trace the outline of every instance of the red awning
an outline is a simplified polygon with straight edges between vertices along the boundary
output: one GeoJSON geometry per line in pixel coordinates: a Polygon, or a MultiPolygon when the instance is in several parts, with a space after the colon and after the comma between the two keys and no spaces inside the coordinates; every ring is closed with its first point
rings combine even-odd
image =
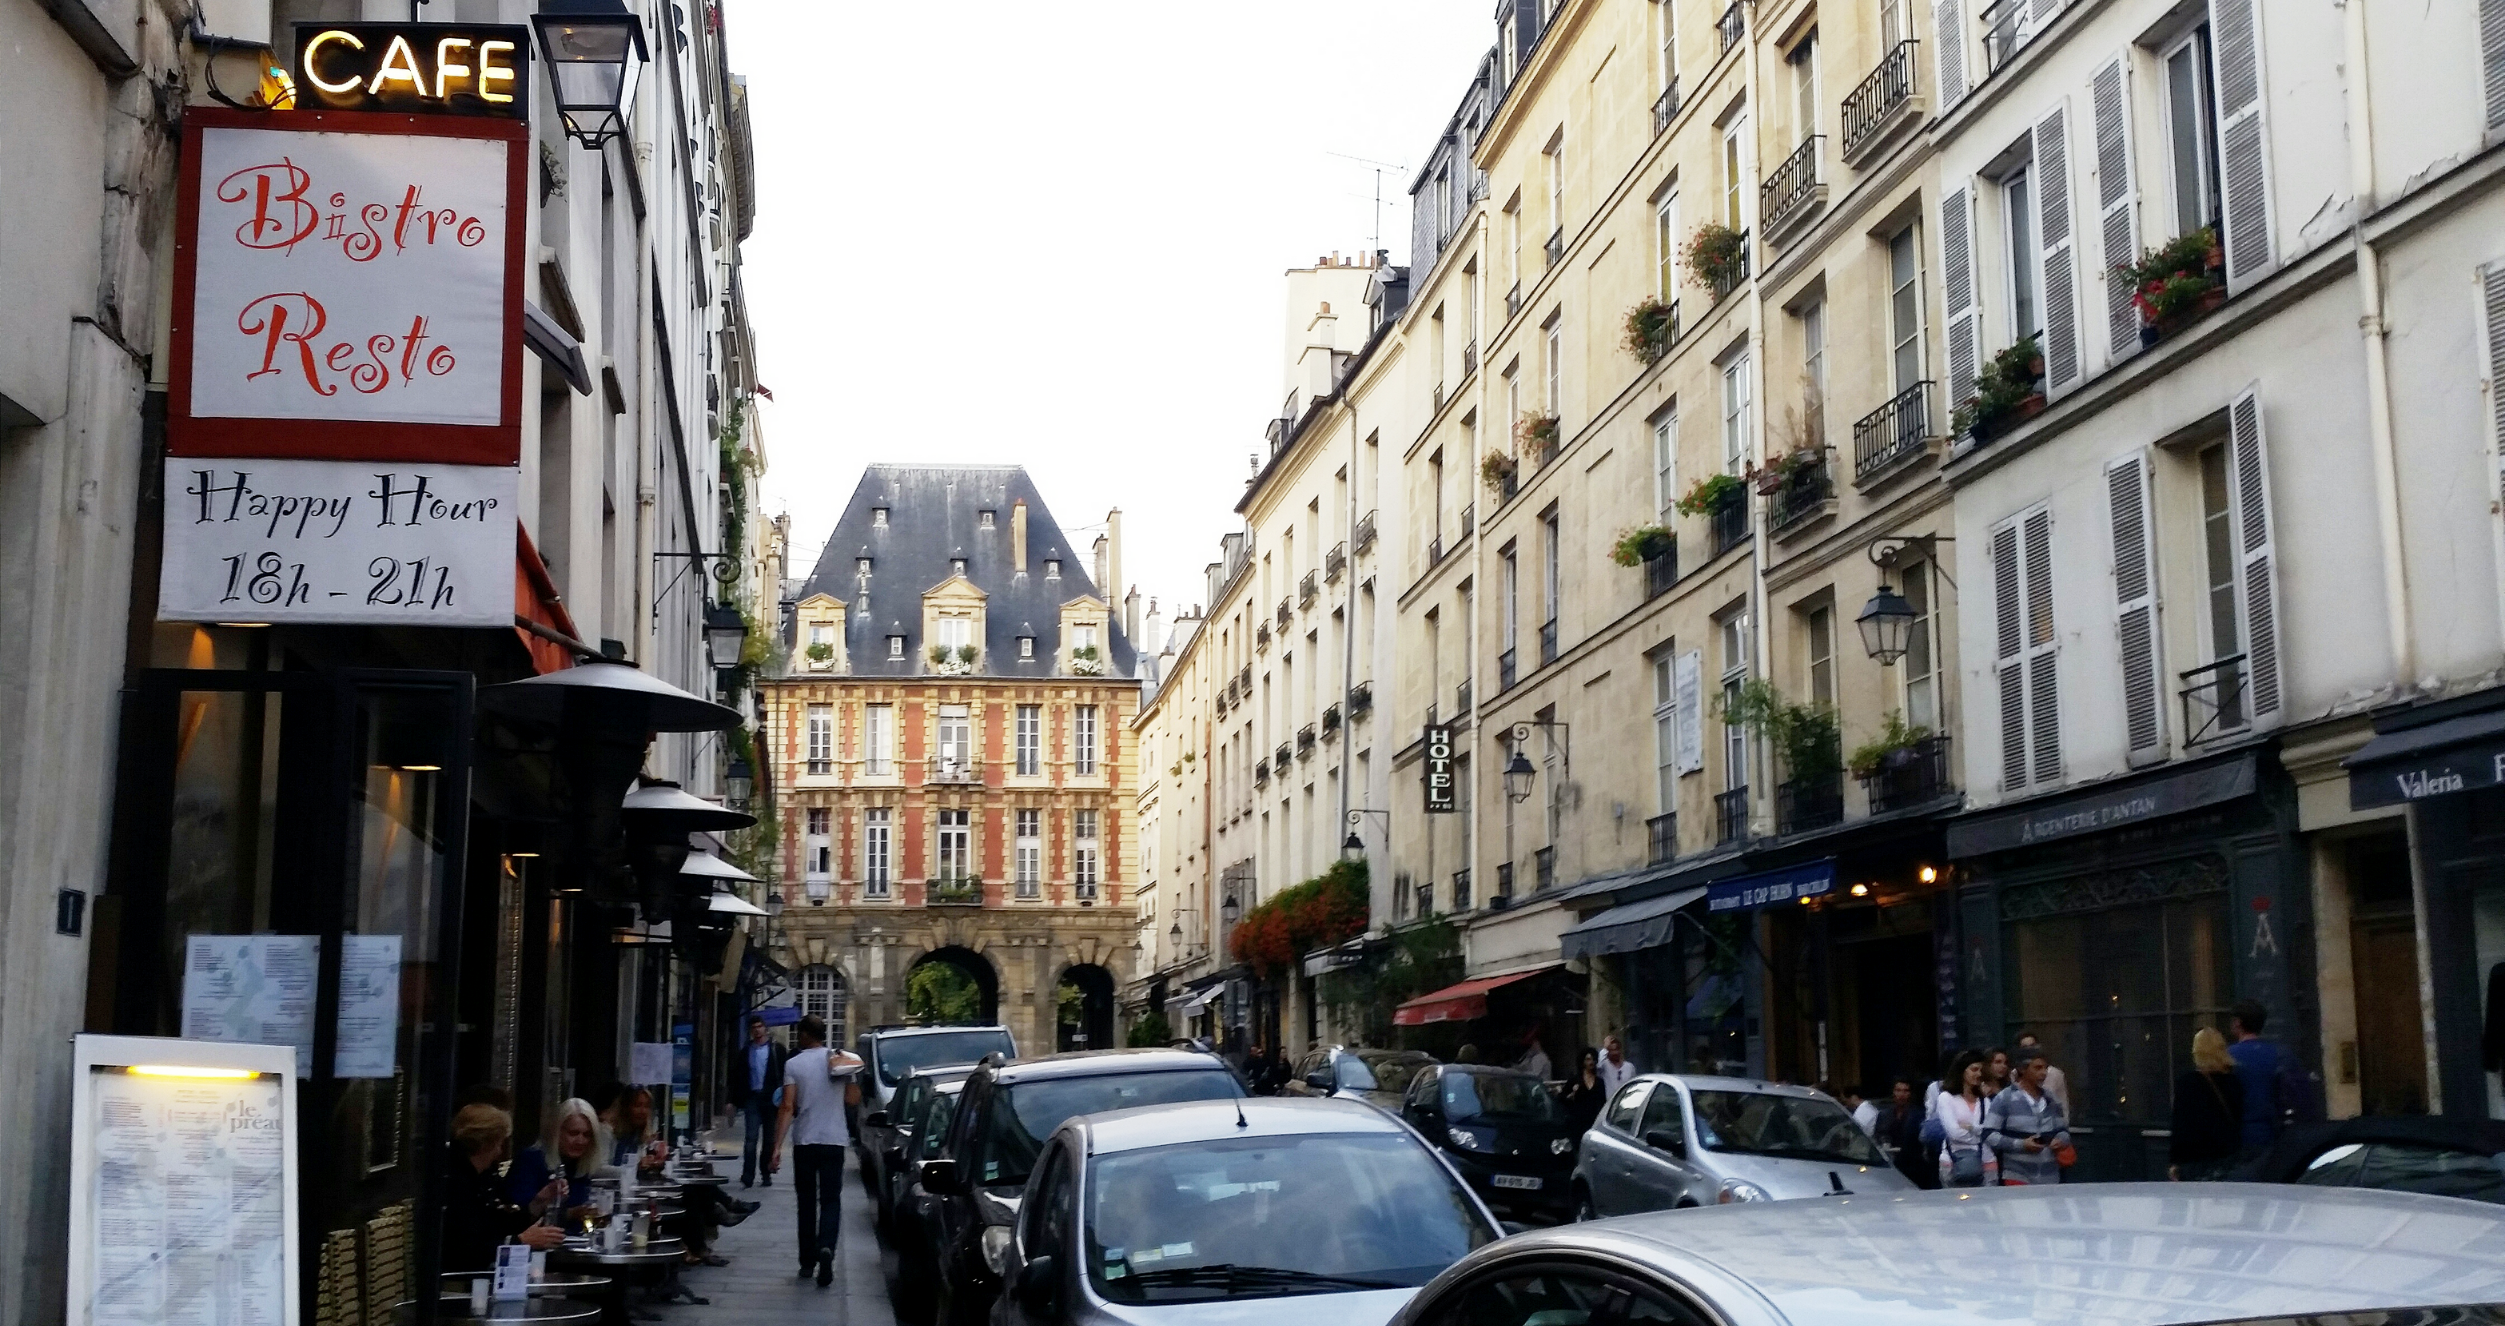
{"type": "Polygon", "coordinates": [[[1487,994],[1492,990],[1555,970],[1564,964],[1550,964],[1528,970],[1465,981],[1403,1003],[1397,1007],[1393,1020],[1396,1025],[1412,1026],[1451,1021],[1471,1021],[1487,1014],[1487,994]]]}
{"type": "MultiPolygon", "coordinates": [[[[526,530],[517,526],[517,573],[515,609],[518,618],[529,620],[572,638],[577,631],[546,567],[526,530]]],[[[517,626],[516,633],[532,658],[535,671],[544,674],[572,667],[574,658],[568,648],[517,626]]]]}

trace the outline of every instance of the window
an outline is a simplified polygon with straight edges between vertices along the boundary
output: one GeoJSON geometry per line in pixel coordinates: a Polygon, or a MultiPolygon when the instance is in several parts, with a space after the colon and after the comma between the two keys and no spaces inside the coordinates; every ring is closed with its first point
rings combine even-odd
{"type": "Polygon", "coordinates": [[[1653,1084],[1647,1081],[1633,1081],[1623,1086],[1608,1106],[1606,1121],[1608,1126],[1621,1132],[1632,1133],[1645,1094],[1653,1084]]]}
{"type": "Polygon", "coordinates": [[[1993,570],[2003,790],[2010,791],[2059,781],[2061,774],[2057,687],[2057,647],[2053,603],[2049,511],[2040,506],[1993,530],[1989,545],[1993,570]]]}
{"type": "Polygon", "coordinates": [[[1670,814],[1676,810],[1677,750],[1677,712],[1672,651],[1666,646],[1653,658],[1654,720],[1656,743],[1657,788],[1657,814],[1670,814]]]}
{"type": "Polygon", "coordinates": [[[1904,710],[1908,724],[1937,731],[1940,719],[1939,684],[1933,637],[1935,626],[1930,598],[1930,573],[1926,563],[1914,563],[1904,567],[1902,592],[1914,615],[1908,631],[1906,652],[1900,664],[1903,674],[1904,710]]]}
{"type": "Polygon", "coordinates": [[[872,514],[872,528],[886,528],[889,523],[889,507],[873,507],[872,514]]]}
{"type": "Polygon", "coordinates": [[[1562,551],[1560,515],[1554,507],[1542,516],[1540,529],[1543,567],[1543,594],[1544,620],[1553,635],[1553,629],[1561,616],[1562,598],[1562,551]]]}
{"type": "Polygon", "coordinates": [[[840,1045],[843,1037],[845,1000],[841,975],[835,968],[822,964],[812,964],[800,968],[795,1001],[803,1017],[813,1015],[821,1019],[828,1029],[829,1044],[840,1045]]]}
{"type": "Polygon", "coordinates": [[[1091,623],[1082,623],[1074,626],[1074,647],[1078,649],[1096,649],[1098,645],[1098,627],[1091,623]]]}
{"type": "Polygon", "coordinates": [[[978,512],[978,528],[982,530],[991,530],[996,528],[996,511],[987,509],[978,512]]]}
{"type": "Polygon", "coordinates": [[[1826,320],[1823,300],[1817,300],[1803,307],[1799,315],[1804,357],[1804,412],[1809,441],[1823,441],[1823,406],[1826,383],[1826,320]]]}
{"type": "Polygon", "coordinates": [[[1021,704],[1015,709],[1015,773],[1022,777],[1035,777],[1041,775],[1041,705],[1021,704]]]}
{"type": "Polygon", "coordinates": [[[952,652],[971,644],[971,619],[961,616],[944,616],[938,622],[940,646],[952,652]]]}
{"type": "Polygon", "coordinates": [[[890,896],[893,870],[892,810],[885,808],[874,808],[864,811],[862,872],[866,897],[883,899],[890,896]]]}
{"type": "Polygon", "coordinates": [[[970,812],[964,809],[942,809],[937,815],[937,869],[936,878],[944,882],[954,883],[972,880],[970,812]]]}
{"type": "Polygon", "coordinates": [[[901,635],[891,635],[886,638],[887,642],[887,656],[892,659],[902,659],[905,655],[905,637],[901,635]]]}
{"type": "Polygon", "coordinates": [[[1047,579],[1059,579],[1061,575],[1061,561],[1057,559],[1046,559],[1045,566],[1047,579]]]}
{"type": "Polygon", "coordinates": [[[1073,743],[1074,772],[1079,776],[1094,776],[1098,771],[1098,705],[1081,705],[1074,708],[1073,743]]]}
{"type": "Polygon", "coordinates": [[[2012,311],[2012,343],[2040,331],[2040,303],[2038,296],[2041,257],[2036,245],[2030,170],[2022,168],[2005,177],[2002,187],[2012,311]]]}
{"type": "Polygon", "coordinates": [[[1659,54],[1659,70],[1662,87],[1666,89],[1674,84],[1678,75],[1675,10],[1671,0],[1661,0],[1655,5],[1660,31],[1659,54]]]}
{"type": "Polygon", "coordinates": [[[1787,58],[1793,81],[1796,138],[1804,143],[1816,133],[1817,113],[1819,101],[1819,62],[1817,56],[1818,35],[1814,30],[1798,42],[1787,58]]]}
{"type": "Polygon", "coordinates": [[[832,627],[830,623],[816,622],[809,625],[809,643],[813,645],[824,644],[832,646],[832,627]]]}
{"type": "MultiPolygon", "coordinates": [[[[1747,679],[1750,654],[1748,613],[1744,610],[1725,617],[1718,622],[1722,665],[1722,695],[1725,712],[1738,701],[1741,688],[1747,679]]],[[[1746,730],[1741,724],[1726,722],[1723,727],[1725,751],[1725,788],[1734,791],[1744,789],[1748,783],[1746,730]]]]}
{"type": "Polygon", "coordinates": [[[1910,0],[1882,0],[1880,7],[1880,25],[1883,51],[1891,51],[1902,42],[1913,38],[1912,20],[1908,11],[1910,0]]]}
{"type": "Polygon", "coordinates": [[[1656,497],[1655,505],[1659,522],[1666,527],[1672,524],[1678,495],[1676,484],[1676,451],[1677,417],[1675,411],[1657,417],[1653,424],[1653,438],[1656,497]]]}
{"type": "Polygon", "coordinates": [[[2215,133],[2216,122],[2208,25],[2202,24],[2162,55],[2169,176],[2177,235],[2219,224],[2221,214],[2215,133]]]}
{"type": "Polygon", "coordinates": [[[1518,361],[1508,364],[1502,373],[1506,403],[1506,419],[1517,424],[1522,416],[1518,361]]]}
{"type": "Polygon", "coordinates": [[[1724,189],[1724,224],[1735,230],[1744,229],[1744,194],[1746,179],[1744,164],[1744,137],[1746,130],[1746,115],[1735,116],[1724,128],[1721,165],[1724,189]]]}
{"type": "Polygon", "coordinates": [[[1561,376],[1562,372],[1562,320],[1560,315],[1552,314],[1545,331],[1546,412],[1552,416],[1562,416],[1561,376]]]}
{"type": "Polygon", "coordinates": [[[942,705],[939,709],[937,728],[937,760],[943,768],[952,771],[971,770],[972,758],[969,708],[964,705],[942,705]]]}
{"type": "Polygon", "coordinates": [[[894,776],[894,740],[893,705],[874,704],[866,707],[864,726],[864,775],[875,777],[894,776]]]}
{"type": "Polygon", "coordinates": [[[1675,302],[1679,294],[1678,255],[1681,241],[1678,229],[1678,194],[1674,188],[1665,194],[1656,205],[1654,233],[1656,248],[1658,298],[1666,303],[1675,302]]]}
{"type": "Polygon", "coordinates": [[[1035,655],[1035,637],[1028,635],[1017,636],[1018,650],[1018,657],[1022,659],[1032,659],[1035,655]]]}
{"type": "Polygon", "coordinates": [[[1563,137],[1561,129],[1544,153],[1544,158],[1549,206],[1549,219],[1553,230],[1562,231],[1565,218],[1563,195],[1565,184],[1565,167],[1563,137]]]}
{"type": "Polygon", "coordinates": [[[830,810],[824,807],[809,807],[806,812],[805,822],[806,838],[806,871],[809,878],[823,880],[831,875],[830,810]]]}
{"type": "Polygon", "coordinates": [[[1502,554],[1502,594],[1501,643],[1503,650],[1509,652],[1515,649],[1518,637],[1519,601],[1518,566],[1517,555],[1509,544],[1502,554]]]}
{"type": "Polygon", "coordinates": [[[1894,393],[1906,392],[1922,379],[1922,319],[1918,238],[1914,226],[1907,226],[1889,239],[1890,329],[1894,393]]]}
{"type": "MultiPolygon", "coordinates": [[[[2199,453],[2206,594],[2207,657],[2215,663],[2241,653],[2241,580],[2238,544],[2227,464],[2227,447],[2222,444],[2206,448],[2199,453]]],[[[2221,669],[2216,679],[2217,726],[2224,731],[2244,727],[2242,688],[2235,669],[2221,669]]]]}
{"type": "Polygon", "coordinates": [[[1821,605],[1805,613],[1804,628],[1809,699],[1812,705],[1831,712],[1836,706],[1834,643],[1834,613],[1832,607],[1821,605]]]}
{"type": "Polygon", "coordinates": [[[1736,475],[1742,472],[1747,462],[1751,428],[1752,387],[1749,378],[1749,360],[1745,353],[1726,361],[1722,371],[1723,434],[1726,472],[1736,475]]]}
{"type": "Polygon", "coordinates": [[[813,704],[806,708],[806,772],[811,775],[824,775],[832,772],[833,750],[833,718],[831,705],[813,704]]]}
{"type": "Polygon", "coordinates": [[[864,557],[857,559],[857,574],[864,577],[868,576],[872,573],[873,559],[864,557]]]}
{"type": "Polygon", "coordinates": [[[1099,812],[1091,809],[1076,810],[1073,816],[1075,841],[1072,878],[1076,897],[1083,900],[1092,899],[1097,896],[1101,847],[1099,825],[1099,812]]]}
{"type": "Polygon", "coordinates": [[[1643,1137],[1659,1131],[1669,1131],[1684,1140],[1684,1103],[1678,1089],[1665,1085],[1651,1096],[1644,1110],[1638,1136],[1643,1137]]]}
{"type": "Polygon", "coordinates": [[[1040,896],[1041,870],[1041,811],[1036,809],[1020,809],[1015,812],[1014,875],[1017,898],[1032,899],[1040,896]]]}
{"type": "MultiPolygon", "coordinates": [[[[1429,456],[1427,462],[1427,475],[1430,498],[1429,508],[1431,520],[1425,531],[1430,547],[1442,538],[1445,478],[1444,454],[1439,448],[1429,456]]],[[[1442,550],[1438,547],[1433,550],[1439,554],[1442,550]]]]}

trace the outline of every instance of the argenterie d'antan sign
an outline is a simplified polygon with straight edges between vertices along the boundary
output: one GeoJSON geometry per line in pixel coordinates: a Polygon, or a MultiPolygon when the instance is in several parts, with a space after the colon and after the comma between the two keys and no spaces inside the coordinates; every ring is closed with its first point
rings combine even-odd
{"type": "Polygon", "coordinates": [[[299,109],[369,110],[527,118],[531,56],[529,29],[519,26],[480,26],[449,24],[296,24],[296,104],[299,109]]]}

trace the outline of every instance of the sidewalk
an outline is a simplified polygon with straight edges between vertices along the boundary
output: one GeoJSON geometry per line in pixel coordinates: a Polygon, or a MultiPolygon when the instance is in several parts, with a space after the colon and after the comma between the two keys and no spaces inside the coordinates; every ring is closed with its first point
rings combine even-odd
{"type": "Polygon", "coordinates": [[[761,1209],[735,1227],[722,1230],[715,1250],[733,1263],[725,1268],[690,1268],[682,1277],[687,1288],[711,1302],[653,1309],[667,1326],[744,1326],[805,1320],[830,1326],[891,1326],[895,1322],[871,1217],[872,1201],[862,1185],[856,1158],[847,1147],[842,1224],[831,1286],[820,1290],[813,1277],[799,1277],[796,1208],[787,1165],[771,1187],[741,1188],[735,1182],[740,1160],[735,1150],[717,1159],[717,1171],[732,1174],[729,1196],[762,1202],[761,1209]]]}

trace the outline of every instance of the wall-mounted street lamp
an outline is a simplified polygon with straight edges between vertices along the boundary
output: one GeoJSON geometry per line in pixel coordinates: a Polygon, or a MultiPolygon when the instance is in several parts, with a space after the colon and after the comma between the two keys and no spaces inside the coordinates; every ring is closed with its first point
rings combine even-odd
{"type": "Polygon", "coordinates": [[[1220,909],[1221,917],[1225,925],[1231,928],[1239,919],[1243,909],[1236,896],[1231,891],[1224,899],[1220,909]]]}
{"type": "Polygon", "coordinates": [[[1512,753],[1502,773],[1502,783],[1508,800],[1518,804],[1529,798],[1538,771],[1525,754],[1534,727],[1547,733],[1567,762],[1566,772],[1570,779],[1570,724],[1551,720],[1534,720],[1513,725],[1511,735],[1512,753]]]}
{"type": "Polygon", "coordinates": [[[1509,800],[1518,804],[1527,800],[1532,791],[1532,785],[1537,772],[1521,748],[1516,747],[1502,774],[1505,793],[1509,800]]]}
{"type": "Polygon", "coordinates": [[[727,805],[736,810],[747,810],[752,797],[754,785],[752,768],[744,756],[734,755],[726,765],[724,781],[727,805]]]}
{"type": "Polygon", "coordinates": [[[1353,861],[1363,857],[1366,847],[1359,832],[1364,816],[1381,816],[1385,821],[1385,833],[1388,839],[1390,828],[1390,811],[1358,808],[1347,811],[1349,832],[1342,844],[1343,859],[1353,861]]]}
{"type": "Polygon", "coordinates": [[[582,147],[598,151],[611,139],[624,135],[640,71],[649,58],[640,20],[621,0],[542,0],[534,21],[543,55],[550,71],[553,93],[567,131],[582,147]]]}
{"type": "Polygon", "coordinates": [[[727,604],[714,604],[706,610],[705,636],[712,666],[718,670],[734,669],[740,665],[748,632],[747,622],[737,608],[727,604]]]}
{"type": "Polygon", "coordinates": [[[1882,536],[1873,540],[1865,550],[1870,560],[1882,569],[1882,581],[1855,621],[1868,655],[1883,666],[1892,666],[1906,654],[1917,613],[1908,600],[1885,581],[1885,572],[1905,548],[1919,548],[1937,573],[1936,543],[1955,541],[1949,536],[1923,535],[1915,536],[1882,536]]]}

